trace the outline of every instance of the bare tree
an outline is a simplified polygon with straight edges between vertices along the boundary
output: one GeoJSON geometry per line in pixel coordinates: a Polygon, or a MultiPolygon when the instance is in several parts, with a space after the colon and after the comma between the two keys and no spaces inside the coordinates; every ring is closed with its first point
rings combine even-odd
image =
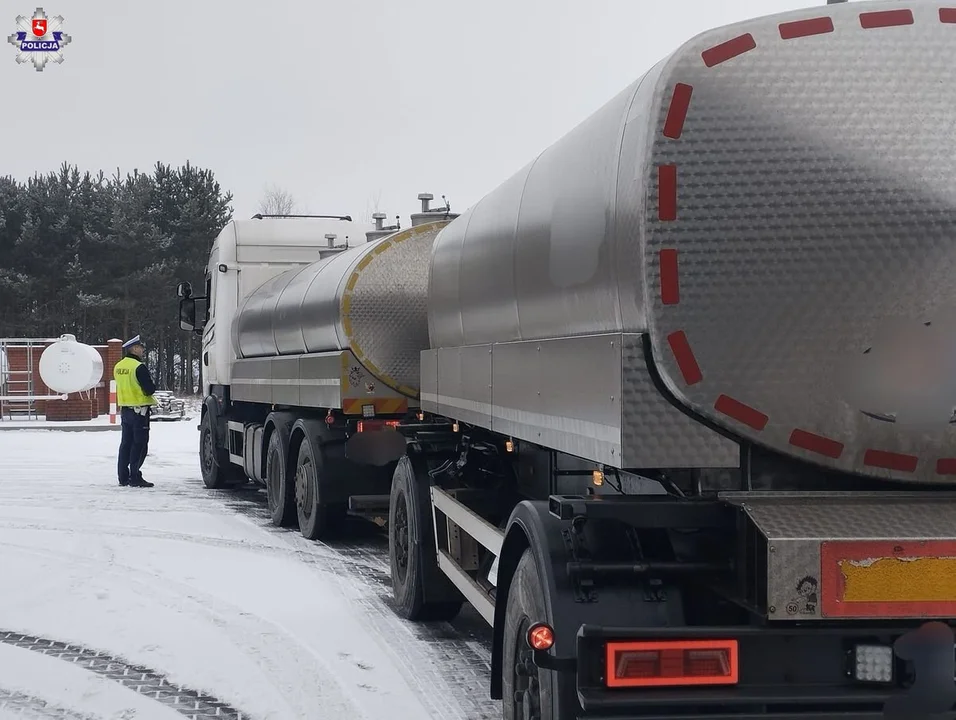
{"type": "Polygon", "coordinates": [[[367,200],[366,210],[364,219],[366,223],[371,224],[373,223],[372,214],[380,211],[380,203],[382,191],[378,190],[374,195],[370,196],[367,200]]]}
{"type": "Polygon", "coordinates": [[[273,185],[267,189],[263,198],[260,202],[259,209],[260,213],[272,215],[286,215],[291,214],[295,211],[296,203],[292,195],[283,189],[273,185]]]}

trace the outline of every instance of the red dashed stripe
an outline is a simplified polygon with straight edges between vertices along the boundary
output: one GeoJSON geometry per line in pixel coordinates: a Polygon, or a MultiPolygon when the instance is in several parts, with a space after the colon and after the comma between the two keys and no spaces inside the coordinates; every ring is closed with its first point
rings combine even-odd
{"type": "Polygon", "coordinates": [[[956,475],[956,458],[942,458],[936,461],[936,470],[937,474],[944,475],[956,475]]]}
{"type": "Polygon", "coordinates": [[[915,456],[870,449],[864,455],[864,465],[874,467],[903,472],[914,472],[918,464],[918,458],[915,456]]]}
{"type": "Polygon", "coordinates": [[[956,8],[939,8],[939,14],[940,22],[949,24],[956,23],[956,8]]]}
{"type": "Polygon", "coordinates": [[[795,429],[791,434],[789,441],[791,445],[812,452],[834,459],[839,458],[844,450],[844,445],[832,439],[799,429],[795,429]]]}
{"type": "Polygon", "coordinates": [[[768,416],[749,406],[737,400],[722,394],[718,398],[714,406],[716,410],[734,419],[759,431],[763,430],[767,424],[769,420],[768,416]]]}
{"type": "Polygon", "coordinates": [[[752,50],[756,48],[756,42],[752,35],[748,33],[743,35],[739,36],[704,51],[701,55],[705,65],[708,67],[713,67],[752,50]]]}
{"type": "Polygon", "coordinates": [[[788,40],[833,32],[834,28],[831,17],[820,17],[810,19],[779,24],[779,31],[781,39],[788,40]]]}
{"type": "MultiPolygon", "coordinates": [[[[663,130],[663,136],[672,139],[681,138],[694,87],[678,82],[674,87],[663,130]]],[[[666,338],[685,382],[691,386],[702,381],[702,372],[684,331],[675,331],[666,338]]],[[[669,164],[658,167],[658,192],[659,220],[666,221],[677,220],[677,165],[669,164]]],[[[770,421],[767,415],[725,394],[721,394],[714,404],[715,410],[758,431],[762,431],[770,421]]],[[[753,35],[747,33],[703,51],[700,56],[707,67],[714,67],[757,48],[753,35]]],[[[674,249],[660,250],[661,298],[663,305],[679,304],[678,250],[674,249]]],[[[790,445],[837,460],[846,448],[844,444],[830,438],[795,428],[789,438],[790,445]]],[[[778,28],[781,39],[790,40],[834,32],[834,25],[831,17],[818,17],[780,24],[778,28]]],[[[919,461],[917,456],[870,449],[865,452],[863,463],[867,466],[905,472],[915,472],[919,461]]],[[[861,13],[859,19],[863,29],[872,29],[915,24],[913,14],[907,9],[861,13]]],[[[956,475],[956,458],[940,458],[936,464],[936,473],[942,475],[956,475]]],[[[956,24],[956,8],[939,8],[939,18],[942,23],[956,24]]]]}
{"type": "Polygon", "coordinates": [[[670,334],[667,339],[684,380],[689,385],[693,385],[702,381],[702,374],[685,333],[681,330],[670,334]]]}
{"type": "Polygon", "coordinates": [[[680,139],[691,100],[693,90],[692,86],[682,83],[677,83],[674,88],[663,131],[663,136],[673,139],[680,139]]]}
{"type": "Polygon", "coordinates": [[[658,186],[659,219],[662,221],[672,221],[677,219],[677,165],[663,165],[659,167],[658,186]]]}
{"type": "Polygon", "coordinates": [[[860,13],[860,20],[861,26],[865,29],[873,29],[906,25],[910,25],[914,23],[912,11],[908,9],[902,9],[898,10],[894,10],[860,13]]]}
{"type": "Polygon", "coordinates": [[[666,305],[674,305],[679,303],[679,285],[678,252],[676,249],[664,249],[659,252],[660,278],[660,290],[662,303],[666,305]]]}

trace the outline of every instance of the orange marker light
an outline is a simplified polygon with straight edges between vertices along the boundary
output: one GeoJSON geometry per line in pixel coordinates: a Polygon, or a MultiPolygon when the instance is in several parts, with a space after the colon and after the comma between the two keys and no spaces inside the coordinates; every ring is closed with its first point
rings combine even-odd
{"type": "Polygon", "coordinates": [[[554,636],[552,628],[544,623],[536,623],[529,628],[527,638],[529,645],[536,650],[549,650],[554,644],[554,636]]]}

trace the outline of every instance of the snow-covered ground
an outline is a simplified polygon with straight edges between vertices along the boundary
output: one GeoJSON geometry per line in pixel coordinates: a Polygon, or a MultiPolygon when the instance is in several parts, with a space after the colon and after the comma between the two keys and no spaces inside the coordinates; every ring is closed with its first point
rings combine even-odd
{"type": "Polygon", "coordinates": [[[184,716],[271,720],[420,719],[465,720],[500,717],[499,704],[487,698],[491,635],[480,619],[467,609],[455,623],[411,624],[398,618],[389,605],[387,543],[374,532],[359,533],[359,539],[334,545],[309,542],[293,531],[275,529],[267,520],[262,493],[252,489],[233,492],[206,491],[199,480],[196,422],[154,423],[144,476],[157,484],[151,489],[120,488],[115,479],[116,432],[0,431],[0,718],[159,720],[184,716]]]}

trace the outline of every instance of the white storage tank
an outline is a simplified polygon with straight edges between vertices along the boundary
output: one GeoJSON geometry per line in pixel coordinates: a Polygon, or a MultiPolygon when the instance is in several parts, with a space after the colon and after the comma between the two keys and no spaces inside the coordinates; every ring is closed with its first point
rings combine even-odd
{"type": "Polygon", "coordinates": [[[68,394],[88,391],[93,388],[103,379],[103,361],[98,351],[89,345],[77,342],[75,336],[66,333],[45,350],[40,357],[39,370],[42,381],[53,393],[68,394]]]}

